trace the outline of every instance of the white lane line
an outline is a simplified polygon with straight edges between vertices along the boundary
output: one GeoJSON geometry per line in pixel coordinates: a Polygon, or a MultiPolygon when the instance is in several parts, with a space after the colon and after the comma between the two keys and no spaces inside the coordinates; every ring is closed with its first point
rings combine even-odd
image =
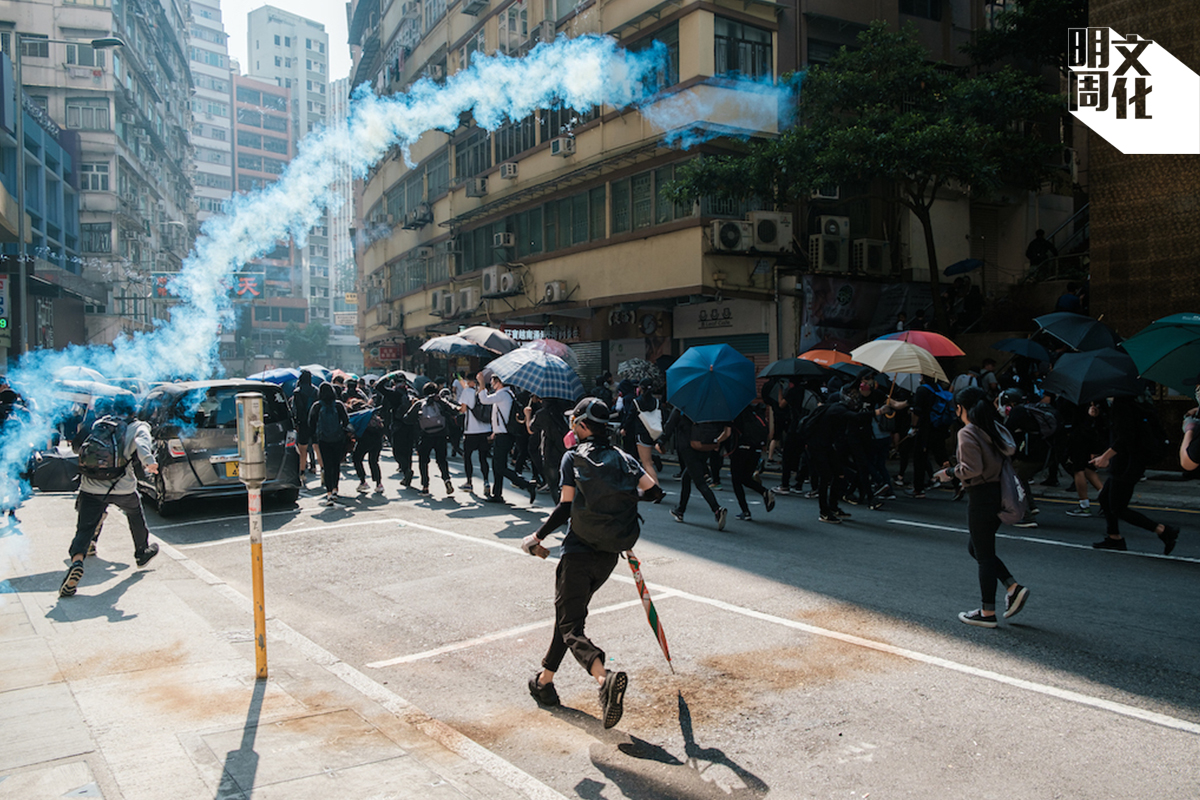
{"type": "MultiPolygon", "coordinates": [[[[554,619],[546,619],[541,621],[454,643],[423,652],[370,663],[365,666],[376,669],[407,663],[410,663],[520,635],[536,630],[553,626],[554,619]]],[[[622,610],[643,605],[639,599],[588,610],[589,616],[622,610]]],[[[656,601],[677,595],[674,591],[667,590],[653,596],[656,601]]]]}
{"type": "MultiPolygon", "coordinates": [[[[995,538],[1026,542],[1089,551],[1097,551],[1090,545],[1074,543],[1035,537],[997,533],[995,538]]],[[[1120,555],[1164,560],[1176,562],[1193,563],[1200,563],[1200,558],[1183,557],[1135,551],[1117,551],[1106,550],[1102,552],[1120,555]]],[[[905,526],[968,534],[968,529],[900,519],[888,519],[889,523],[905,526]]]]}
{"type": "MultiPolygon", "coordinates": [[[[226,522],[247,521],[247,515],[236,516],[215,518],[208,518],[168,524],[162,525],[154,525],[151,531],[163,530],[193,526],[198,525],[209,525],[226,522]]],[[[262,513],[262,517],[285,515],[295,515],[295,511],[278,511],[276,512],[266,512],[262,513]]]]}
{"type": "MultiPolygon", "coordinates": [[[[338,528],[354,527],[370,525],[395,524],[397,520],[390,518],[382,518],[373,520],[362,520],[340,523],[333,523],[310,527],[289,529],[267,532],[262,535],[264,539],[296,534],[320,532],[338,528]]],[[[204,542],[174,546],[181,550],[189,550],[220,546],[249,541],[249,535],[204,542]]]]}

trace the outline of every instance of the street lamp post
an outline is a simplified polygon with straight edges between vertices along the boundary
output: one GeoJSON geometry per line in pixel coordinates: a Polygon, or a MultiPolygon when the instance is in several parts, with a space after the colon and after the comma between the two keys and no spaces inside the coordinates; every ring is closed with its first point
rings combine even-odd
{"type": "MultiPolygon", "coordinates": [[[[24,33],[16,32],[15,39],[14,73],[16,118],[15,128],[17,143],[16,161],[17,203],[18,218],[17,222],[18,306],[21,319],[18,341],[18,356],[28,352],[29,336],[29,325],[27,295],[27,279],[28,269],[26,263],[25,240],[26,233],[25,222],[26,215],[24,117],[22,65],[24,33]]],[[[89,41],[54,39],[37,37],[30,40],[40,43],[89,44],[95,49],[107,49],[126,45],[121,39],[114,37],[97,38],[89,41]]]]}

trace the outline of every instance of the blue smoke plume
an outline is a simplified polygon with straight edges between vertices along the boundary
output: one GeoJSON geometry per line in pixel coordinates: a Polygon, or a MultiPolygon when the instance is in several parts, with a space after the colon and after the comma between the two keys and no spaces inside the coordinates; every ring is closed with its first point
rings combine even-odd
{"type": "Polygon", "coordinates": [[[657,86],[667,67],[667,50],[660,42],[641,52],[625,51],[612,38],[588,35],[539,45],[523,58],[483,57],[441,84],[422,79],[405,94],[378,97],[364,84],[354,92],[350,115],[345,122],[309,135],[279,181],[256,193],[237,197],[228,204],[227,213],[207,220],[194,247],[169,289],[183,301],[171,309],[171,320],[152,331],[120,339],[110,347],[70,347],[62,351],[38,350],[23,356],[7,378],[28,402],[30,412],[11,421],[0,444],[0,509],[15,507],[27,485],[20,479],[31,450],[45,448],[59,424],[77,404],[54,377],[67,367],[89,366],[108,378],[136,377],[148,381],[207,378],[219,372],[218,350],[220,326],[234,322],[224,282],[247,262],[271,250],[277,242],[293,236],[301,245],[324,211],[343,201],[329,190],[340,166],[361,177],[394,146],[399,146],[408,161],[410,146],[430,130],[455,131],[462,113],[470,111],[479,125],[492,131],[508,119],[521,119],[539,109],[565,106],[582,110],[604,105],[615,108],[638,107],[645,118],[663,131],[664,142],[686,147],[717,136],[742,135],[775,128],[792,90],[766,82],[727,77],[678,95],[658,94],[657,86]]]}

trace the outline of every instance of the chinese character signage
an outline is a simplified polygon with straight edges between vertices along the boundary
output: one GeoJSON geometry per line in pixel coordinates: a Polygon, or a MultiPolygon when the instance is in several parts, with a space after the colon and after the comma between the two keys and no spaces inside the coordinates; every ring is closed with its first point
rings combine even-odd
{"type": "Polygon", "coordinates": [[[230,298],[236,300],[251,301],[262,296],[265,279],[265,273],[255,272],[235,272],[230,277],[228,284],[230,298]]]}
{"type": "Polygon", "coordinates": [[[381,361],[398,361],[401,357],[401,347],[397,345],[383,345],[378,348],[379,352],[378,357],[381,361]]]}
{"type": "Polygon", "coordinates": [[[1069,78],[1069,109],[1072,114],[1124,154],[1200,154],[1200,77],[1158,44],[1132,33],[1124,35],[1105,27],[1069,29],[1068,65],[1071,71],[1069,78]]]}
{"type": "Polygon", "coordinates": [[[357,305],[357,292],[348,292],[344,294],[344,300],[347,305],[357,305]]]}
{"type": "Polygon", "coordinates": [[[158,298],[175,297],[177,295],[169,289],[169,283],[178,273],[172,273],[156,272],[151,274],[152,296],[158,298]]]}

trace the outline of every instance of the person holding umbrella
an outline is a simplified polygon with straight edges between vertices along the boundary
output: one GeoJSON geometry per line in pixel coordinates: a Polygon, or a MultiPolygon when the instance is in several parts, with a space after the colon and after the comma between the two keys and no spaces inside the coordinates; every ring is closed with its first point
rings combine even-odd
{"type": "Polygon", "coordinates": [[[491,430],[493,446],[492,457],[493,484],[491,494],[484,499],[488,503],[503,503],[503,483],[506,478],[516,487],[528,492],[531,505],[537,502],[536,484],[523,478],[509,465],[509,456],[514,443],[513,431],[518,424],[514,411],[515,395],[496,374],[490,376],[491,391],[485,390],[484,373],[480,372],[477,376],[479,387],[477,401],[492,408],[491,430]]]}
{"type": "Polygon", "coordinates": [[[706,478],[708,457],[731,435],[730,426],[717,423],[696,424],[676,406],[664,427],[662,435],[656,447],[662,454],[662,442],[676,435],[677,452],[683,472],[679,504],[669,512],[677,522],[683,522],[693,483],[714,514],[718,530],[724,530],[729,510],[719,504],[706,478]]]}
{"type": "Polygon", "coordinates": [[[969,387],[955,396],[955,411],[963,426],[957,433],[957,465],[939,470],[933,478],[944,483],[959,478],[967,489],[968,502],[969,553],[977,561],[982,606],[974,611],[958,613],[959,621],[969,625],[991,628],[997,627],[996,606],[996,585],[998,580],[1007,588],[1004,618],[1010,618],[1022,610],[1030,594],[1029,589],[1016,582],[1006,566],[996,554],[995,541],[1000,522],[1001,498],[1001,473],[1005,462],[1016,450],[1015,440],[999,420],[998,414],[983,388],[969,387]]]}
{"type": "Polygon", "coordinates": [[[590,600],[608,579],[619,560],[619,554],[630,550],[640,535],[637,501],[654,501],[662,497],[662,490],[633,457],[614,447],[609,440],[609,407],[598,398],[583,398],[570,413],[571,430],[580,444],[562,457],[560,468],[562,482],[559,503],[538,530],[523,539],[522,551],[544,558],[549,554],[542,542],[551,531],[570,521],[556,573],[555,606],[555,627],[541,667],[528,681],[529,694],[543,706],[556,706],[561,704],[553,680],[568,650],[598,684],[603,726],[612,729],[621,719],[628,680],[626,673],[606,670],[607,655],[585,635],[585,626],[590,600]]]}

